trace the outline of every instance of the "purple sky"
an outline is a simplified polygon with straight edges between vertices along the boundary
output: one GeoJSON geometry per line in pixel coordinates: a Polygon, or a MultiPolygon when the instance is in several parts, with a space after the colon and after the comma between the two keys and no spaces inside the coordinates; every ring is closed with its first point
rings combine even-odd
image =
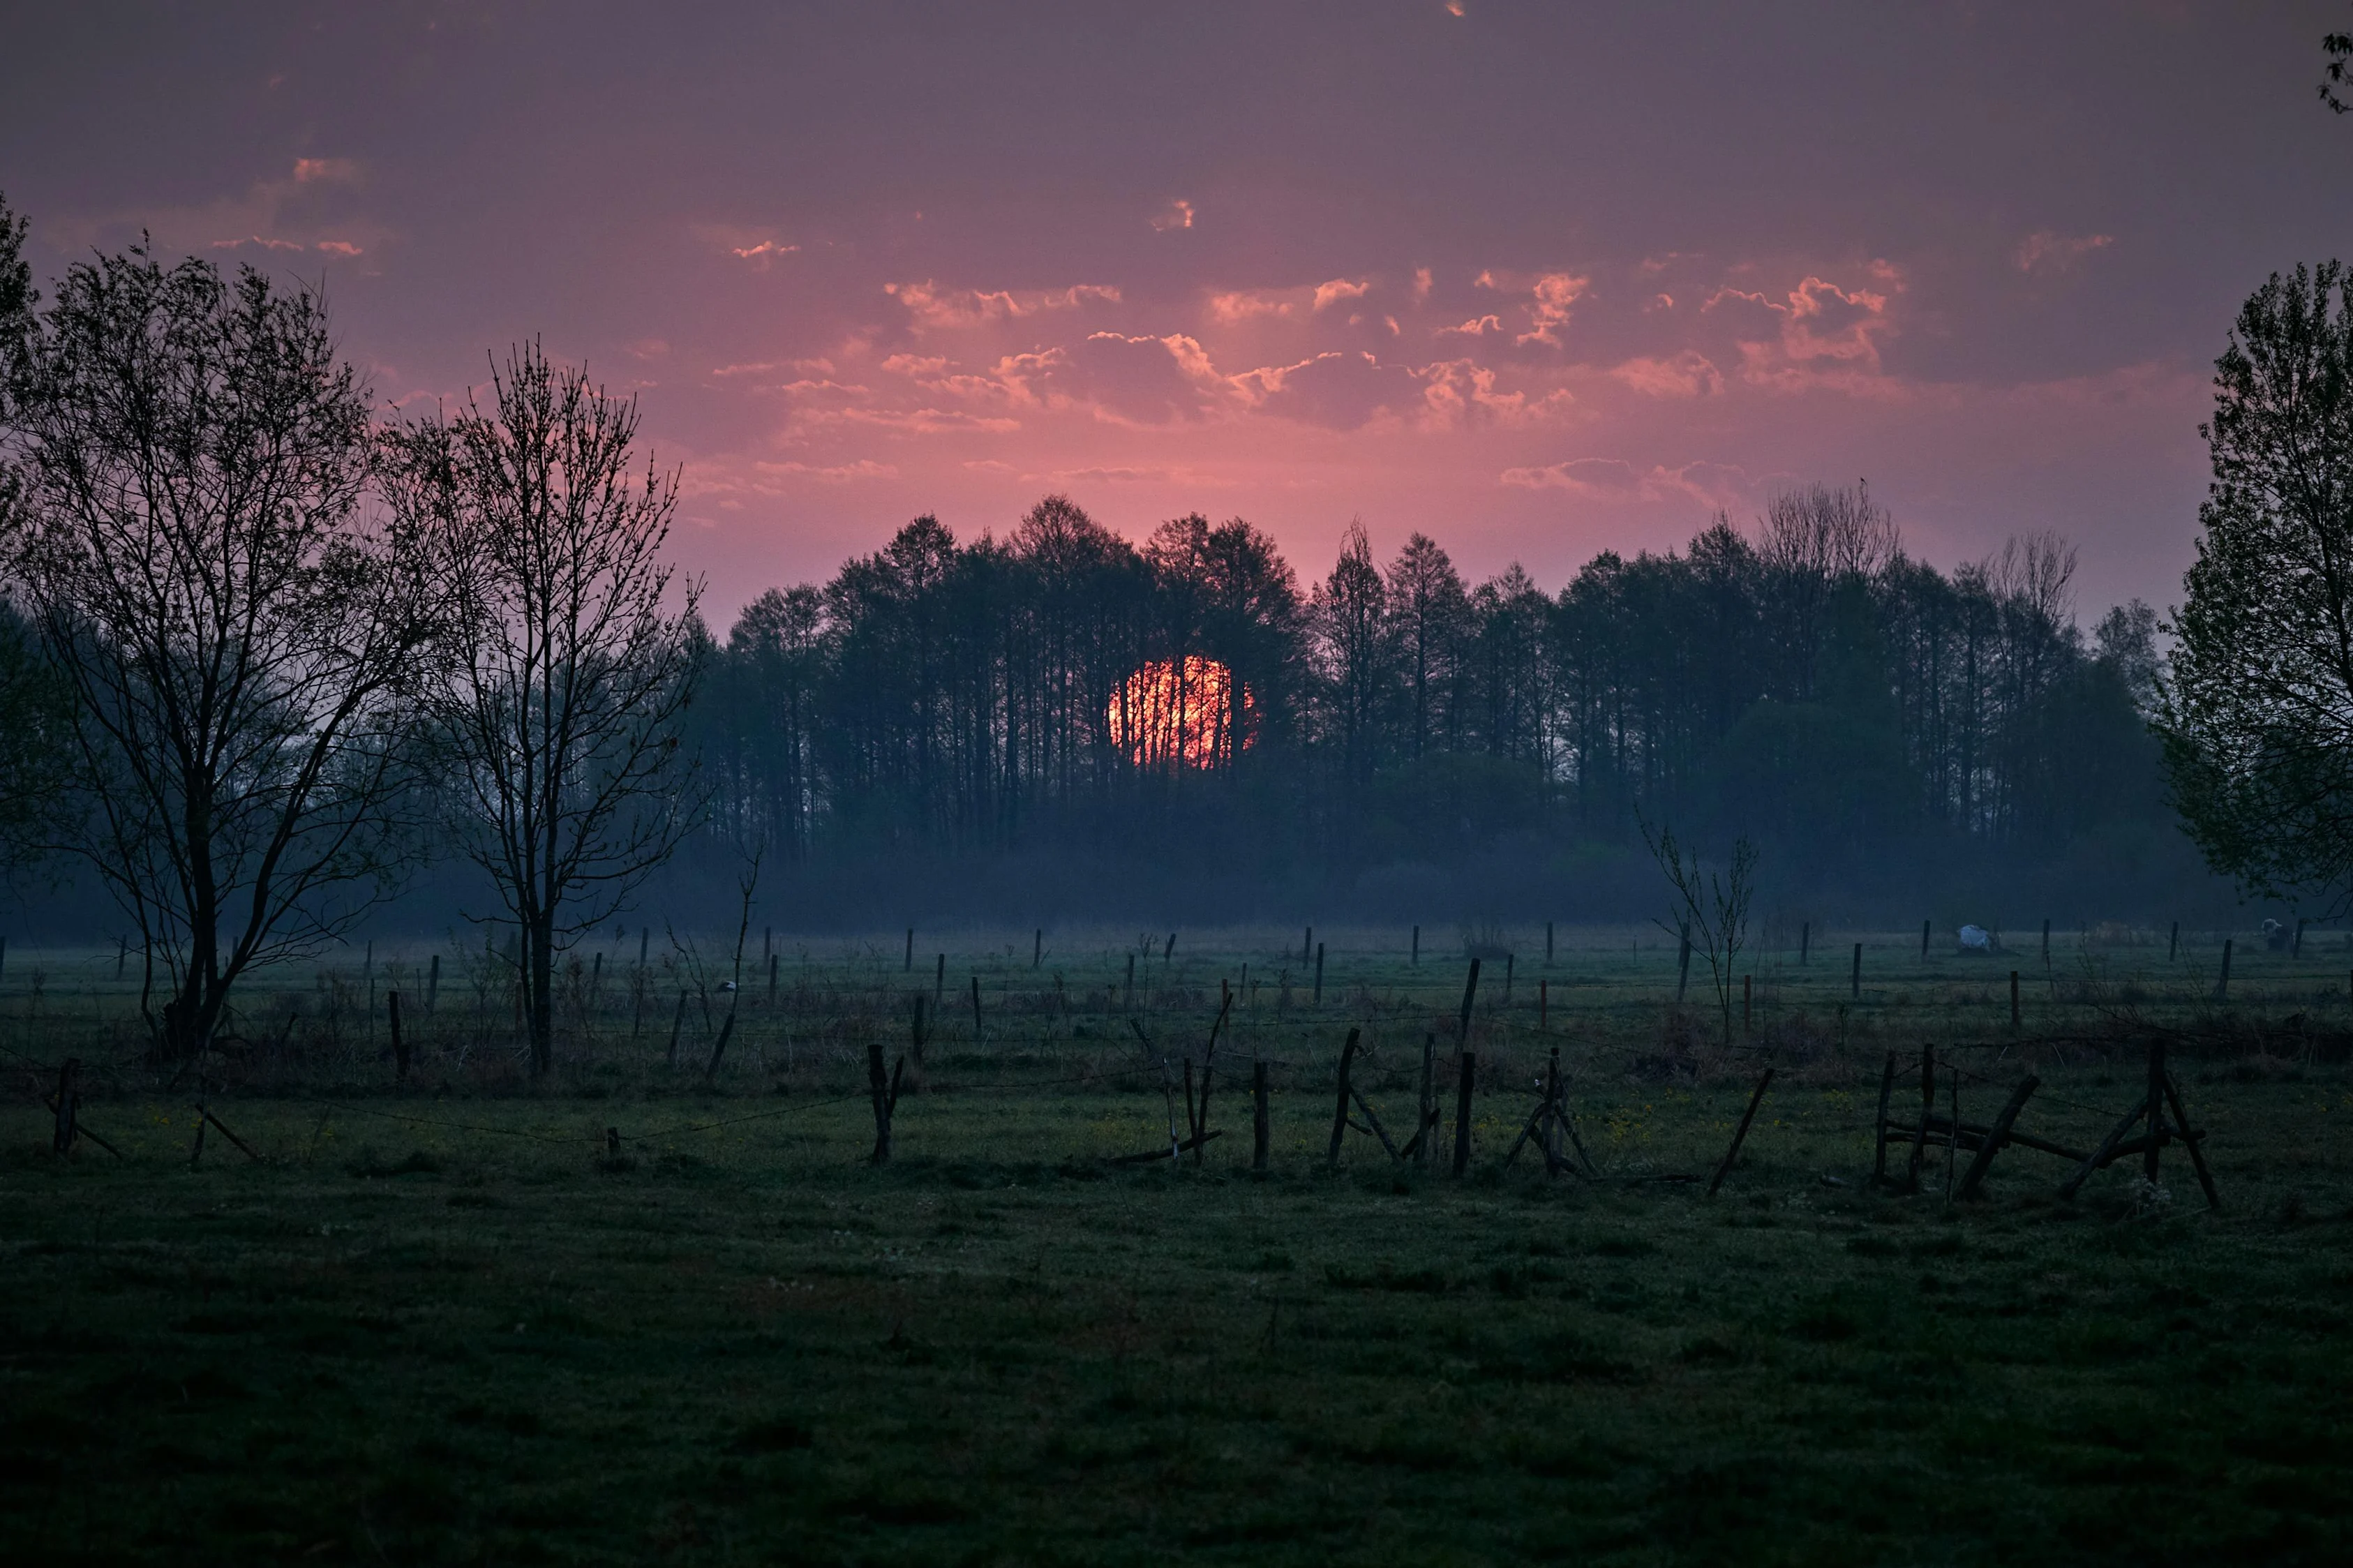
{"type": "Polygon", "coordinates": [[[1251,518],[1319,577],[1354,516],[1386,555],[1414,528],[1434,534],[1475,577],[1518,559],[1549,589],[1598,550],[1676,546],[1722,506],[1745,524],[1781,485],[1868,477],[1916,553],[1948,567],[2028,529],[2057,528],[2081,545],[2086,615],[2126,595],[2176,599],[2203,489],[2208,371],[2239,301],[2273,269],[2344,251],[2353,128],[2315,101],[2322,33],[2353,24],[2342,0],[1582,5],[1478,0],[1158,5],[876,4],[58,7],[10,25],[0,58],[0,187],[33,221],[36,271],[132,237],[327,282],[345,344],[387,402],[453,398],[484,376],[488,352],[530,334],[639,396],[657,457],[685,468],[678,554],[708,579],[715,623],[769,584],[820,577],[923,510],[973,538],[1059,489],[1131,538],[1185,510],[1251,518]]]}

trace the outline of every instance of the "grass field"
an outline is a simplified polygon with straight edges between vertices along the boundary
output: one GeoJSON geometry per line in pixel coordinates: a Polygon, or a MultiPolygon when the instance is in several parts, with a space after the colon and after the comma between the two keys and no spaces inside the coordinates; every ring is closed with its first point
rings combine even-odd
{"type": "Polygon", "coordinates": [[[1157,933],[1128,994],[1124,943],[995,939],[904,943],[778,943],[778,989],[747,962],[737,1029],[715,1073],[691,954],[649,962],[639,1011],[634,932],[576,987],[553,1083],[519,1077],[505,997],[448,949],[433,1014],[416,1005],[428,950],[384,950],[260,988],[204,1088],[259,1163],[214,1136],[191,1169],[195,1080],[146,1068],[113,953],[9,955],[0,1016],[16,1085],[0,1121],[0,1555],[13,1562],[1319,1562],[1400,1554],[1418,1562],[2330,1562],[2353,1552],[2353,1222],[2341,938],[2288,955],[2241,950],[2218,1003],[2219,942],[2118,933],[1987,961],[1869,935],[1859,998],[1846,934],[1759,962],[1748,1024],[1673,1005],[1674,952],[1631,931],[1510,934],[1512,1000],[1483,965],[1471,1174],[1399,1167],[1362,1135],[1326,1170],[1335,1052],[1352,1026],[1372,1047],[1357,1076],[1387,1121],[1409,1127],[1425,1034],[1450,1061],[1464,973],[1460,932],[1408,963],[1405,933],[1330,932],[1321,1006],[1295,933],[1157,933]],[[2044,1079],[2020,1126],[2084,1147],[2141,1093],[2143,1037],[2165,1037],[2227,1205],[2211,1215],[2175,1149],[2154,1189],[2119,1165],[2062,1204],[2063,1162],[2014,1147],[1997,1160],[1983,1202],[1950,1203],[1939,1149],[1917,1194],[1869,1187],[1881,1065],[1929,1041],[1963,1065],[1962,1116],[1984,1121],[2025,1070],[2044,1079]],[[1201,1163],[1107,1163],[1167,1142],[1169,1088],[1127,1023],[1198,1063],[1224,982],[1241,985],[1201,1163]],[[1500,1163],[1556,1045],[1599,1183],[1500,1163]],[[901,1049],[950,948],[922,1086],[900,1103],[893,1163],[871,1167],[866,1042],[901,1049]],[[84,1123],[123,1152],[53,1158],[39,1090],[69,1053],[86,1060],[84,1123]],[[1723,1190],[1630,1178],[1708,1172],[1767,1059],[1779,1073],[1723,1190]],[[1251,1173],[1248,1103],[1231,1054],[1273,1061],[1270,1171],[1251,1173]],[[409,996],[413,1071],[397,1087],[368,984],[409,996]],[[667,1065],[681,984],[691,993],[677,1068],[667,1065]],[[2010,968],[2021,970],[2021,1025],[2010,1038],[2010,968]]]}

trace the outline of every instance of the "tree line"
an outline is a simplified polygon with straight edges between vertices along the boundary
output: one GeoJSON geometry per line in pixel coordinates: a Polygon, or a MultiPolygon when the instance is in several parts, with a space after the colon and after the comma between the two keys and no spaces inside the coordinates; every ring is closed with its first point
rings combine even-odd
{"type": "Polygon", "coordinates": [[[712,685],[691,723],[730,832],[806,859],[899,847],[990,852],[1059,844],[1189,857],[1210,834],[1220,853],[1291,856],[1332,865],[1433,858],[1512,833],[1628,840],[1640,816],[1773,841],[1831,866],[1924,837],[2042,852],[2126,811],[2160,812],[2158,748],[2145,730],[2158,670],[2155,615],[2137,602],[2107,614],[2086,636],[2072,612],[2073,550],[2049,533],[2020,539],[1987,561],[1947,572],[1907,556],[1891,516],[1861,486],[1790,490],[1746,531],[1721,516],[1680,552],[1598,555],[1554,595],[1516,566],[1472,584],[1437,541],[1417,531],[1385,563],[1352,525],[1330,570],[1305,586],[1266,533],[1241,519],[1176,518],[1133,544],[1060,496],[1045,497],[1008,532],[959,542],[936,517],[922,516],[824,584],[770,590],[703,649],[712,685]],[[1205,658],[1232,671],[1224,721],[1235,742],[1206,767],[1174,754],[1138,766],[1118,710],[1138,670],[1178,672],[1205,658]]]}

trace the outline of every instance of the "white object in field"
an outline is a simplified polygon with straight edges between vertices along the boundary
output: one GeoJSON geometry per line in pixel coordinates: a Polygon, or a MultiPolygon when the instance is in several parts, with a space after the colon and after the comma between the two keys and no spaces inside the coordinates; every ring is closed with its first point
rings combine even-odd
{"type": "Polygon", "coordinates": [[[1991,934],[1983,928],[1974,924],[1964,924],[1958,931],[1960,946],[1966,951],[1987,952],[1991,951],[1991,934]]]}
{"type": "Polygon", "coordinates": [[[733,993],[738,990],[737,984],[733,981],[722,982],[719,989],[723,993],[733,993]]]}

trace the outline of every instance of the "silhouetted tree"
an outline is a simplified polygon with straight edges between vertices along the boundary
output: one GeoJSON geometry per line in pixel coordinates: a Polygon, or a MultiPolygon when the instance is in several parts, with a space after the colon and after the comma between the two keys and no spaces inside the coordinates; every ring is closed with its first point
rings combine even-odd
{"type": "Polygon", "coordinates": [[[677,581],[662,556],[676,497],[676,478],[636,467],[637,406],[592,384],[585,368],[554,366],[534,344],[515,350],[493,374],[491,407],[469,399],[463,412],[406,426],[386,441],[402,514],[438,531],[462,613],[438,651],[427,697],[430,734],[459,850],[485,872],[521,933],[521,970],[533,1073],[553,1065],[554,970],[560,952],[619,911],[630,891],[670,854],[700,811],[680,732],[698,673],[692,614],[699,585],[677,581]]]}
{"type": "Polygon", "coordinates": [[[141,934],[150,998],[160,963],[167,998],[153,1026],[165,1051],[186,1056],[212,1040],[238,978],[252,965],[315,951],[350,927],[403,864],[400,747],[425,649],[442,626],[448,592],[410,525],[364,526],[359,510],[370,469],[369,402],[353,370],[335,354],[320,300],[243,269],[232,282],[200,259],[165,268],[140,247],[74,267],[13,355],[7,440],[24,485],[8,542],[8,567],[73,698],[67,732],[89,800],[64,842],[91,864],[141,934]]]}
{"type": "Polygon", "coordinates": [[[2329,889],[2340,909],[2353,882],[2353,292],[2343,267],[2334,261],[2273,278],[2245,302],[2217,369],[2215,413],[2205,426],[2213,476],[2185,600],[2172,628],[2178,640],[2158,719],[2176,802],[2211,866],[2253,889],[2283,895],[2329,889]]]}

